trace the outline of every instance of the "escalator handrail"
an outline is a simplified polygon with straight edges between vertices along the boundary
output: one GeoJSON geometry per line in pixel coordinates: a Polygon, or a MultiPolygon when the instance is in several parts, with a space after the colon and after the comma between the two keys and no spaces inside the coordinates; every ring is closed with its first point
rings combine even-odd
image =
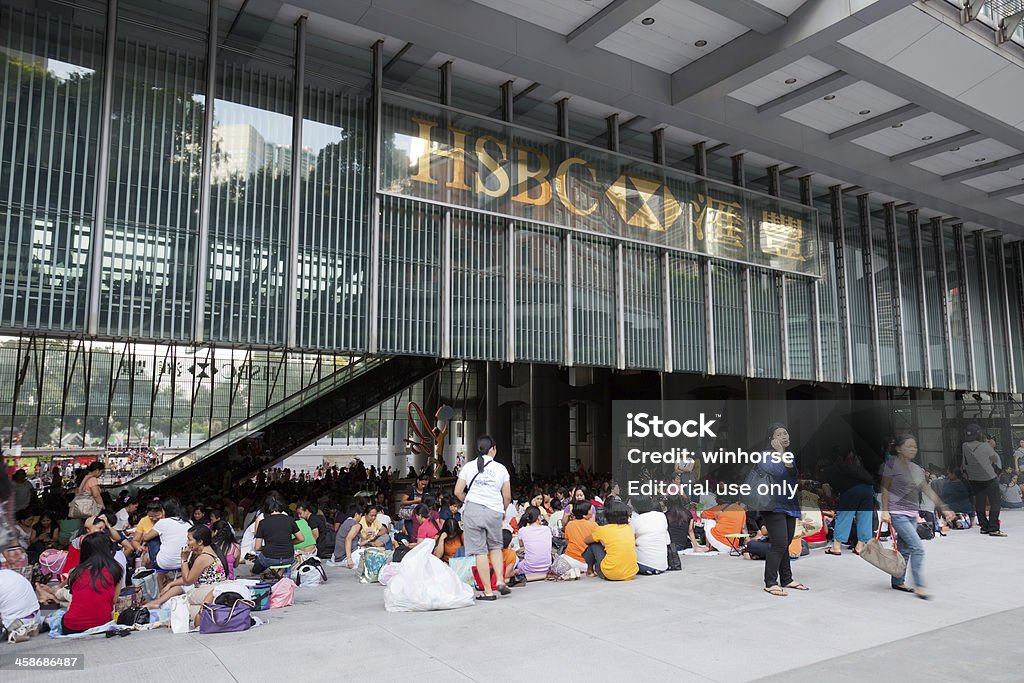
{"type": "Polygon", "coordinates": [[[175,474],[202,461],[220,450],[240,441],[287,412],[317,398],[360,375],[381,365],[387,359],[383,357],[360,357],[327,376],[259,411],[251,416],[131,480],[120,485],[111,485],[110,488],[136,490],[153,486],[175,474]],[[174,469],[174,465],[185,458],[192,459],[189,464],[179,469],[174,469]]]}

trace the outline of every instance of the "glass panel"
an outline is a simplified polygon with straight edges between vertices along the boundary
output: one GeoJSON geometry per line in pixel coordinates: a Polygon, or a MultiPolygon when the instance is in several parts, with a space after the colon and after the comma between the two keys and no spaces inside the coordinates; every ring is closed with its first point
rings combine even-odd
{"type": "Polygon", "coordinates": [[[4,95],[0,117],[0,220],[4,235],[0,263],[0,325],[11,328],[73,332],[85,332],[90,245],[93,229],[95,177],[100,116],[105,2],[79,1],[73,12],[55,5],[54,15],[41,9],[0,6],[0,71],[4,95]]]}
{"type": "Polygon", "coordinates": [[[864,268],[862,231],[856,197],[843,195],[843,208],[845,235],[845,255],[848,303],[851,330],[854,382],[873,385],[873,338],[872,334],[869,298],[872,294],[864,268]]]}
{"type": "Polygon", "coordinates": [[[824,381],[846,382],[843,350],[844,342],[844,333],[839,318],[839,305],[837,281],[837,266],[835,252],[835,237],[832,219],[830,194],[826,191],[815,194],[814,201],[819,210],[823,277],[819,286],[819,323],[821,335],[822,369],[824,381]]]}
{"type": "MultiPolygon", "coordinates": [[[[209,257],[209,277],[206,310],[208,338],[213,341],[271,344],[282,344],[285,340],[285,308],[291,195],[293,80],[293,28],[270,24],[253,45],[252,37],[227,32],[236,26],[234,12],[222,7],[215,110],[209,257]]],[[[310,164],[304,159],[301,168],[308,169],[310,164]]]]}
{"type": "Polygon", "coordinates": [[[440,209],[433,206],[385,196],[382,201],[381,224],[380,351],[421,355],[437,355],[439,351],[440,298],[440,254],[442,217],[440,209]]]}
{"type": "Polygon", "coordinates": [[[975,375],[974,389],[983,390],[991,390],[991,375],[989,349],[991,341],[989,335],[990,330],[986,316],[983,283],[979,252],[974,234],[965,234],[964,239],[965,248],[966,282],[970,313],[972,337],[970,341],[972,345],[975,375]]]}
{"type": "Polygon", "coordinates": [[[1013,254],[1019,245],[1007,245],[1006,251],[1005,274],[1007,286],[1006,290],[1009,318],[1008,323],[1013,354],[1014,368],[1017,386],[1012,389],[1018,393],[1024,385],[1024,316],[1022,316],[1022,302],[1020,296],[1020,280],[1024,275],[1016,266],[1017,261],[1013,254]]]}
{"type": "Polygon", "coordinates": [[[883,210],[870,211],[871,234],[873,254],[872,263],[874,268],[876,317],[878,327],[879,347],[879,362],[882,385],[899,386],[900,380],[896,349],[898,331],[896,327],[893,301],[895,296],[894,269],[890,268],[889,245],[883,210]]]}
{"type": "Polygon", "coordinates": [[[456,210],[452,212],[452,317],[451,328],[453,356],[468,359],[505,360],[506,322],[507,221],[493,217],[456,210]]]}
{"type": "Polygon", "coordinates": [[[933,386],[937,388],[953,388],[947,365],[947,355],[944,342],[945,333],[944,310],[944,300],[941,275],[939,268],[933,227],[929,221],[921,224],[921,232],[925,295],[929,325],[927,342],[930,350],[933,386]]]}
{"type": "Polygon", "coordinates": [[[616,293],[614,247],[606,241],[574,238],[572,242],[573,284],[573,329],[574,361],[577,365],[612,367],[616,360],[616,293]]]}
{"type": "Polygon", "coordinates": [[[786,277],[785,282],[787,302],[787,315],[789,354],[789,366],[790,374],[793,379],[813,380],[815,355],[812,309],[812,296],[814,281],[792,277],[786,277]]]}
{"type": "Polygon", "coordinates": [[[993,343],[992,347],[995,364],[992,369],[992,385],[1001,392],[1011,391],[1009,374],[1008,353],[1006,342],[1006,295],[1000,272],[1002,264],[999,258],[1000,238],[989,238],[985,240],[986,258],[992,337],[993,343]]]}
{"type": "Polygon", "coordinates": [[[714,312],[716,373],[741,376],[745,374],[745,355],[744,340],[745,320],[742,290],[742,266],[730,263],[715,264],[712,267],[713,306],[714,312]]]}
{"type": "Polygon", "coordinates": [[[658,254],[652,250],[625,248],[623,252],[625,349],[627,367],[636,368],[661,369],[663,365],[663,333],[661,291],[661,271],[658,254]]]}
{"type": "Polygon", "coordinates": [[[563,259],[560,238],[556,231],[538,226],[527,227],[520,224],[515,229],[515,305],[516,325],[515,360],[551,363],[561,363],[564,357],[563,334],[564,300],[563,259]]]}
{"type": "Polygon", "coordinates": [[[755,377],[782,377],[781,359],[780,314],[777,288],[774,273],[758,269],[751,269],[749,280],[750,288],[752,336],[754,360],[753,367],[755,377]]]}
{"type": "Polygon", "coordinates": [[[137,0],[119,4],[112,112],[108,200],[103,259],[100,330],[102,334],[159,339],[185,340],[193,337],[197,240],[200,222],[206,70],[206,25],[209,3],[202,0],[182,0],[178,7],[181,19],[151,13],[153,3],[137,0]]]}
{"type": "Polygon", "coordinates": [[[699,258],[684,255],[672,254],[669,261],[669,282],[672,310],[673,367],[675,371],[707,372],[706,325],[702,264],[699,258]]]}
{"type": "MultiPolygon", "coordinates": [[[[903,328],[903,344],[909,385],[920,387],[926,385],[923,373],[923,333],[922,316],[926,313],[920,310],[919,302],[919,276],[922,266],[918,261],[918,256],[911,238],[908,213],[896,211],[896,240],[899,256],[901,299],[901,312],[903,328]]],[[[930,324],[935,324],[935,320],[929,320],[930,324]]]]}
{"type": "Polygon", "coordinates": [[[367,295],[370,231],[370,184],[372,180],[369,163],[370,111],[368,98],[344,83],[330,80],[328,60],[335,64],[340,54],[357,66],[359,57],[368,62],[364,51],[350,56],[351,48],[311,35],[307,47],[305,105],[302,124],[303,154],[298,255],[298,278],[297,341],[301,347],[353,350],[365,349],[368,342],[367,295]]]}
{"type": "Polygon", "coordinates": [[[964,285],[959,266],[952,228],[943,226],[942,231],[946,262],[947,288],[947,304],[949,312],[953,358],[955,373],[955,389],[969,389],[967,359],[967,351],[964,341],[967,337],[966,329],[961,298],[964,285]]]}

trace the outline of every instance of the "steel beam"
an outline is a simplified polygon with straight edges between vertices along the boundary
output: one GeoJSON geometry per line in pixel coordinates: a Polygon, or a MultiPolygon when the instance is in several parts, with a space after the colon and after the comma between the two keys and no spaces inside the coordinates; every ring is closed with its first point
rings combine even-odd
{"type": "Polygon", "coordinates": [[[980,164],[973,167],[945,175],[941,178],[943,182],[956,181],[962,181],[976,178],[1002,171],[1009,170],[1015,166],[1024,165],[1024,153],[1020,153],[1011,156],[980,164]]]}
{"type": "Polygon", "coordinates": [[[884,129],[896,124],[925,113],[920,106],[912,103],[849,126],[829,134],[829,140],[840,142],[850,141],[884,129]]]}
{"type": "Polygon", "coordinates": [[[919,146],[904,152],[889,157],[890,163],[903,163],[907,164],[937,155],[951,150],[986,138],[985,134],[970,130],[965,132],[919,146]]]}
{"type": "Polygon", "coordinates": [[[768,34],[784,26],[787,22],[787,17],[754,0],[690,0],[694,3],[749,28],[754,31],[761,34],[768,34]]]}
{"type": "Polygon", "coordinates": [[[584,49],[593,47],[656,4],[660,0],[614,0],[589,19],[569,33],[565,38],[566,42],[575,47],[584,49]]]}
{"type": "Polygon", "coordinates": [[[756,107],[758,113],[776,115],[790,111],[860,81],[859,79],[841,70],[835,72],[756,107]]]}

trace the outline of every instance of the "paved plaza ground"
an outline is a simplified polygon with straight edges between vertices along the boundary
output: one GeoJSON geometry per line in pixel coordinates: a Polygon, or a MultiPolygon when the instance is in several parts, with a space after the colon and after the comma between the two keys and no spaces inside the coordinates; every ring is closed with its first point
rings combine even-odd
{"type": "Polygon", "coordinates": [[[241,634],[175,635],[165,629],[136,633],[126,638],[61,641],[40,637],[16,646],[0,645],[2,654],[85,654],[84,673],[0,673],[0,681],[130,680],[196,682],[284,680],[310,682],[355,678],[378,681],[533,681],[552,680],[819,681],[1022,681],[1024,668],[1018,656],[1024,613],[1021,567],[1024,556],[1024,511],[1007,511],[1002,518],[1009,538],[988,538],[971,529],[926,542],[926,574],[934,600],[926,601],[888,589],[888,577],[852,554],[832,558],[819,549],[794,564],[795,576],[813,590],[776,599],[760,591],[763,564],[730,557],[683,557],[683,571],[616,584],[592,578],[569,583],[534,582],[497,601],[450,612],[389,614],[383,608],[383,587],[359,584],[345,568],[329,568],[329,583],[299,597],[294,607],[262,613],[271,623],[241,634]]]}

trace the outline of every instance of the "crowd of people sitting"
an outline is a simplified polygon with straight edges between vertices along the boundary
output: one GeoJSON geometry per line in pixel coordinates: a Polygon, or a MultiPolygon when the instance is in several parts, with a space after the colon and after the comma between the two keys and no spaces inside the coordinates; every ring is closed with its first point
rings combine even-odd
{"type": "MultiPolygon", "coordinates": [[[[918,449],[911,435],[893,438],[878,477],[867,470],[852,450],[819,462],[812,472],[780,471],[772,475],[798,482],[798,497],[770,509],[752,511],[742,499],[632,496],[624,499],[615,480],[583,471],[549,477],[521,473],[515,478],[495,459],[497,444],[482,436],[477,456],[453,478],[434,479],[426,472],[415,474],[397,497],[390,482],[395,473],[354,463],[348,468],[324,468],[314,478],[279,469],[232,490],[199,489],[180,496],[131,496],[99,488],[102,462],[85,468],[71,488],[30,495],[28,504],[15,512],[14,538],[4,544],[4,569],[0,571],[0,616],[7,632],[30,636],[47,608],[65,609],[60,625],[62,634],[81,633],[110,621],[117,601],[144,568],[158,576],[157,592],[144,606],[155,610],[177,596],[185,596],[193,617],[216,597],[216,587],[244,576],[272,580],[311,557],[376,578],[382,569],[366,559],[375,555],[394,563],[423,543],[438,560],[474,573],[468,578],[484,601],[531,581],[596,577],[615,582],[679,569],[681,555],[716,554],[766,561],[765,590],[774,595],[808,588],[793,579],[790,562],[818,547],[831,555],[842,555],[844,546],[857,554],[885,523],[903,538],[909,528],[922,538],[979,523],[987,535],[1000,536],[998,503],[978,506],[980,488],[959,469],[920,468],[912,462],[918,449]]],[[[998,487],[1004,507],[1024,507],[1016,466],[999,469],[998,487]]],[[[773,425],[770,448],[783,449],[789,445],[784,426],[773,425]]],[[[0,492],[6,510],[13,510],[15,476],[0,492]]],[[[982,440],[979,430],[963,448],[973,454],[982,440]]],[[[687,474],[677,469],[664,474],[676,484],[687,474]]],[[[917,575],[917,593],[924,598],[923,581],[917,575]]],[[[903,591],[902,578],[892,586],[903,591]]]]}

